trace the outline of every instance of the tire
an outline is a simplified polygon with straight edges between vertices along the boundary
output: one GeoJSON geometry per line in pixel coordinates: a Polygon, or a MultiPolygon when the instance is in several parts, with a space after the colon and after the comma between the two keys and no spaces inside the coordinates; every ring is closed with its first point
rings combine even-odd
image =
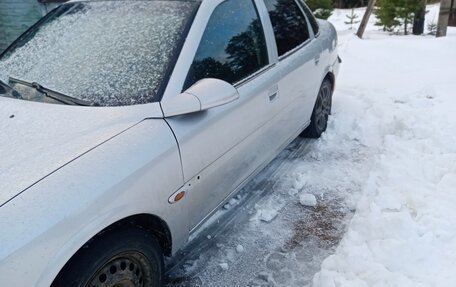
{"type": "Polygon", "coordinates": [[[143,230],[131,227],[113,230],[103,233],[98,237],[90,241],[82,248],[71,259],[65,266],[54,281],[51,287],[75,287],[124,286],[147,287],[158,287],[162,286],[164,266],[163,254],[157,240],[148,233],[143,230]]]}
{"type": "Polygon", "coordinates": [[[318,138],[326,131],[328,119],[331,112],[332,102],[332,86],[331,82],[327,79],[325,79],[322,84],[319,91],[313,110],[311,118],[311,122],[309,126],[302,132],[301,136],[309,138],[318,138]]]}

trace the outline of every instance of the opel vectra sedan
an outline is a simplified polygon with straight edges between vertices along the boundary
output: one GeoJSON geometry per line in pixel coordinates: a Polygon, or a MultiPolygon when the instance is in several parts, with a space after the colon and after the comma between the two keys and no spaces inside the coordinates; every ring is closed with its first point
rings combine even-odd
{"type": "Polygon", "coordinates": [[[159,0],[155,1],[72,1],[53,10],[12,44],[0,57],[0,285],[20,287],[40,286],[161,286],[164,269],[164,257],[170,257],[185,245],[192,233],[300,133],[317,138],[325,131],[331,108],[331,98],[340,61],[337,54],[337,36],[334,28],[326,21],[316,21],[302,0],[159,0]]]}

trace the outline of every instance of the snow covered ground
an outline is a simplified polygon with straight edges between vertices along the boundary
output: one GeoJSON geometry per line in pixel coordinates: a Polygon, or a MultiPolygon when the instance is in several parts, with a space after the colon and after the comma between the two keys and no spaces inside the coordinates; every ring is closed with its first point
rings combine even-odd
{"type": "MultiPolygon", "coordinates": [[[[456,198],[456,29],[450,27],[448,37],[439,39],[429,36],[392,36],[370,23],[363,40],[358,39],[344,22],[350,10],[336,10],[330,21],[334,23],[339,33],[340,44],[339,49],[343,62],[334,99],[334,106],[327,133],[319,140],[297,139],[213,219],[205,231],[197,235],[188,247],[170,263],[169,286],[313,286],[317,287],[366,286],[454,286],[456,281],[456,198]]],[[[431,5],[427,17],[428,21],[436,23],[438,6],[431,5]]],[[[356,13],[362,14],[364,9],[357,9],[356,13]]]]}
{"type": "MultiPolygon", "coordinates": [[[[349,134],[375,154],[375,160],[363,187],[362,196],[357,205],[355,214],[335,254],[324,260],[321,271],[313,278],[314,286],[334,287],[339,286],[455,286],[456,276],[454,269],[456,262],[456,85],[455,77],[456,57],[456,29],[450,28],[448,38],[390,36],[374,31],[372,26],[366,35],[368,40],[361,40],[342,32],[340,52],[345,61],[344,70],[339,79],[336,105],[355,107],[350,101],[356,101],[356,111],[363,113],[349,134]]],[[[437,5],[430,6],[429,19],[436,19],[437,5]]],[[[343,125],[340,120],[334,125],[343,125]]]]}

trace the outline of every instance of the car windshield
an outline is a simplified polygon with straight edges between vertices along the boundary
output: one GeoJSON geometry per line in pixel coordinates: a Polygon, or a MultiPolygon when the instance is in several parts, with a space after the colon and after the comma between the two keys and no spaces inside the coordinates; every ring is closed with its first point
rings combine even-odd
{"type": "Polygon", "coordinates": [[[9,83],[10,76],[30,82],[35,82],[45,87],[78,99],[104,106],[117,106],[141,104],[159,101],[171,69],[189,24],[198,6],[198,2],[188,1],[167,1],[111,1],[79,2],[66,4],[53,11],[25,34],[4,53],[0,59],[0,80],[9,84],[25,98],[33,98],[26,93],[35,95],[36,91],[24,86],[9,83]]]}

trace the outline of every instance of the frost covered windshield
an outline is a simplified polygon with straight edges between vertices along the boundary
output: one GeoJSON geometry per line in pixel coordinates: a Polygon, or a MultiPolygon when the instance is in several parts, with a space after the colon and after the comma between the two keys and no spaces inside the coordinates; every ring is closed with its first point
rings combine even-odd
{"type": "MultiPolygon", "coordinates": [[[[91,102],[103,106],[115,106],[141,104],[159,101],[176,53],[186,29],[198,6],[195,1],[106,1],[71,3],[62,6],[47,16],[37,27],[33,28],[9,49],[5,52],[0,60],[0,79],[7,84],[10,76],[38,84],[78,99],[91,102]]],[[[37,93],[31,89],[12,86],[26,99],[26,93],[37,93]]]]}

